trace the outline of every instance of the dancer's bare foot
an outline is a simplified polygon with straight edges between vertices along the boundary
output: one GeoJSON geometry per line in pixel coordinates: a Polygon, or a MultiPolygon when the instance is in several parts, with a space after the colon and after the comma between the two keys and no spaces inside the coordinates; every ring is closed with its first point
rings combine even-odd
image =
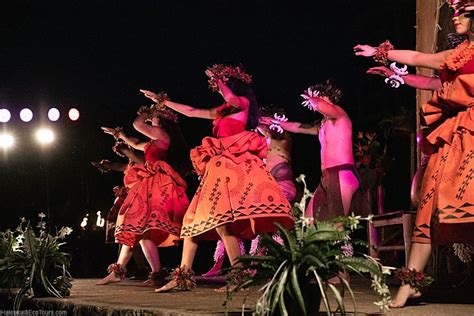
{"type": "Polygon", "coordinates": [[[389,303],[389,307],[392,308],[401,308],[405,306],[407,299],[412,298],[417,298],[421,296],[421,293],[412,288],[407,284],[402,284],[404,285],[401,285],[394,299],[389,303]]]}
{"type": "Polygon", "coordinates": [[[120,277],[116,276],[115,272],[111,272],[111,273],[101,280],[96,283],[96,285],[108,285],[106,284],[116,283],[122,281],[122,280],[120,277]]]}
{"type": "Polygon", "coordinates": [[[163,286],[157,289],[155,289],[155,292],[160,293],[162,293],[170,291],[178,286],[177,282],[173,280],[172,280],[163,286]]]}

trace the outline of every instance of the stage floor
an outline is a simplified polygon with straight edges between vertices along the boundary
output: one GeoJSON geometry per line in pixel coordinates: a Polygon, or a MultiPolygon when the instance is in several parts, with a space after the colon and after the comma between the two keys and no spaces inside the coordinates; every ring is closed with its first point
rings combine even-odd
{"type": "MultiPolygon", "coordinates": [[[[46,298],[34,300],[35,309],[61,311],[68,311],[67,315],[137,315],[182,316],[197,315],[201,316],[208,315],[224,315],[224,304],[226,293],[217,293],[213,290],[221,285],[216,283],[212,284],[199,282],[198,286],[195,290],[188,292],[154,293],[153,288],[141,286],[141,281],[125,280],[119,283],[105,286],[95,286],[96,279],[76,279],[73,283],[71,296],[64,299],[46,298]]],[[[463,316],[474,315],[474,305],[460,304],[429,304],[418,305],[390,311],[388,315],[396,315],[463,316]]],[[[350,281],[356,297],[358,315],[375,315],[380,314],[373,302],[377,297],[371,289],[369,280],[358,278],[354,278],[350,281]]],[[[239,293],[232,302],[229,315],[241,315],[243,298],[247,296],[245,306],[248,311],[253,308],[259,295],[258,288],[253,288],[248,291],[239,293]]],[[[346,307],[348,311],[354,311],[350,299],[346,297],[346,307]]],[[[334,300],[332,305],[336,306],[334,300]]],[[[245,313],[246,316],[252,313],[245,313]]]]}

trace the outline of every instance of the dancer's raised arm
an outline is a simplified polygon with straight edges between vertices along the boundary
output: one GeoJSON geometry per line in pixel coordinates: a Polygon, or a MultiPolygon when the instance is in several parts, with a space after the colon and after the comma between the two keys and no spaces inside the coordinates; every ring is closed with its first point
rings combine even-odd
{"type": "Polygon", "coordinates": [[[319,131],[319,124],[315,123],[305,123],[285,121],[277,121],[270,117],[261,117],[260,120],[260,124],[264,125],[269,126],[274,123],[278,124],[282,128],[287,131],[292,133],[303,134],[314,135],[318,135],[319,131]]]}
{"type": "MultiPolygon", "coordinates": [[[[432,54],[426,53],[410,50],[404,50],[386,49],[386,59],[392,61],[403,64],[416,67],[423,67],[437,70],[439,69],[445,58],[450,54],[452,50],[448,50],[432,54]]],[[[355,56],[374,57],[377,53],[380,48],[369,46],[371,45],[359,45],[354,46],[355,56]]]]}
{"type": "MultiPolygon", "coordinates": [[[[163,129],[159,127],[159,118],[153,117],[149,117],[152,115],[146,111],[141,108],[136,119],[134,120],[133,125],[136,130],[146,136],[153,140],[159,140],[168,143],[170,142],[168,134],[163,129]],[[147,121],[152,121],[157,120],[156,124],[151,125],[147,124],[147,121]]],[[[147,107],[143,109],[148,109],[147,107]]]]}
{"type": "MultiPolygon", "coordinates": [[[[213,120],[216,115],[216,108],[205,109],[195,108],[191,106],[175,102],[169,100],[165,100],[164,103],[166,106],[188,117],[200,118],[213,120]]],[[[140,89],[144,96],[150,99],[155,102],[160,101],[157,99],[158,95],[153,92],[148,90],[140,89]]]]}
{"type": "Polygon", "coordinates": [[[132,137],[128,137],[123,131],[121,128],[100,127],[104,132],[104,133],[112,135],[116,139],[122,139],[122,140],[133,148],[139,150],[143,151],[146,144],[146,142],[141,142],[141,141],[137,139],[132,137]]]}

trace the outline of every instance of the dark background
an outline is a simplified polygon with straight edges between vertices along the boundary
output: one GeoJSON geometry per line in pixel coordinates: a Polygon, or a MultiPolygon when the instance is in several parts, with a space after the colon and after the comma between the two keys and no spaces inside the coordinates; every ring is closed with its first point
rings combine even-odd
{"type": "MultiPolygon", "coordinates": [[[[410,161],[410,144],[407,135],[397,135],[385,138],[378,122],[405,112],[415,128],[415,91],[407,87],[392,89],[384,83],[382,78],[365,74],[367,68],[375,65],[371,59],[354,56],[352,46],[361,43],[376,45],[388,38],[397,47],[411,49],[415,48],[415,0],[372,0],[362,1],[348,0],[288,2],[276,5],[274,1],[120,1],[105,0],[89,1],[26,1],[3,2],[0,6],[0,106],[12,111],[12,120],[0,127],[16,136],[16,147],[0,154],[0,229],[15,228],[21,215],[36,222],[38,211],[48,212],[51,226],[71,225],[75,231],[71,243],[84,259],[89,255],[101,270],[113,259],[115,247],[102,245],[103,231],[80,231],[79,223],[88,212],[92,222],[98,209],[106,214],[113,201],[112,187],[121,183],[121,174],[101,174],[88,163],[104,158],[120,161],[111,150],[114,140],[100,131],[99,126],[123,126],[127,133],[135,135],[131,124],[138,106],[150,104],[139,92],[140,88],[167,92],[173,100],[199,107],[217,106],[223,100],[208,89],[204,69],[212,64],[242,62],[253,76],[256,93],[262,105],[272,104],[285,107],[291,120],[309,122],[314,121],[315,115],[302,107],[300,94],[307,86],[331,78],[343,91],[342,105],[352,118],[355,132],[361,130],[378,132],[380,141],[388,145],[391,166],[384,180],[386,210],[409,209],[410,161]],[[47,108],[55,106],[61,110],[62,117],[57,123],[48,123],[56,131],[57,141],[51,146],[42,149],[31,139],[35,128],[45,122],[47,108]],[[18,117],[19,109],[29,106],[36,115],[32,123],[22,123],[18,117]],[[82,113],[78,122],[71,122],[66,117],[69,107],[77,107],[82,113]]],[[[315,187],[320,173],[317,138],[308,136],[294,135],[293,166],[296,175],[306,173],[311,190],[315,187]]],[[[181,126],[190,146],[195,146],[212,131],[210,121],[180,117],[181,126]]],[[[76,263],[77,275],[97,274],[93,267],[83,272],[77,265],[88,260],[77,258],[76,263]]],[[[210,246],[205,246],[200,263],[204,266],[210,263],[210,246]]]]}

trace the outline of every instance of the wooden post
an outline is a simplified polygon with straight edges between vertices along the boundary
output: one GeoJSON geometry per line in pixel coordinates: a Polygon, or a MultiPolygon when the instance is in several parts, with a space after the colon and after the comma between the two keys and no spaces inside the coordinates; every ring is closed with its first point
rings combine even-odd
{"type": "MultiPolygon", "coordinates": [[[[442,0],[417,0],[416,5],[416,50],[422,52],[429,53],[433,53],[437,51],[437,39],[439,28],[438,24],[439,22],[439,10],[442,0]]],[[[417,90],[416,99],[416,129],[419,130],[420,126],[420,118],[419,113],[421,105],[425,103],[430,99],[432,94],[431,91],[427,91],[417,90]]],[[[433,76],[433,70],[424,68],[417,67],[417,74],[428,76],[433,76]]],[[[416,157],[411,157],[413,165],[416,160],[417,166],[420,164],[421,154],[418,148],[416,157]]],[[[412,165],[411,176],[413,177],[416,168],[412,165]]]]}

